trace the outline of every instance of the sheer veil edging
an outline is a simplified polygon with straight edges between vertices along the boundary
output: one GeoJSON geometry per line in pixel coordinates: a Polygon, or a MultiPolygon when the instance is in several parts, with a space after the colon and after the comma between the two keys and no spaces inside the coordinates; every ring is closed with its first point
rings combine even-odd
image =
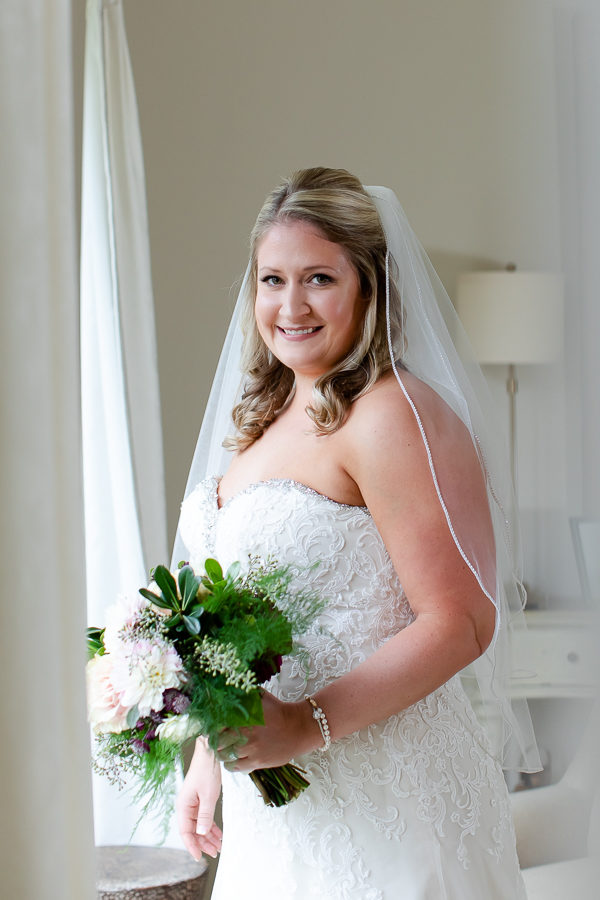
{"type": "MultiPolygon", "coordinates": [[[[484,377],[474,357],[450,299],[411,228],[393,191],[384,187],[367,187],[379,214],[387,240],[386,307],[389,352],[395,377],[417,420],[438,498],[457,548],[496,612],[495,636],[484,654],[461,673],[475,711],[489,737],[493,754],[505,768],[530,772],[541,769],[536,742],[526,700],[511,697],[512,658],[511,639],[515,629],[524,629],[524,591],[522,587],[518,529],[504,436],[493,421],[493,405],[484,377]],[[456,475],[457,470],[483,482],[488,504],[477,512],[473,504],[473,494],[456,475]],[[490,540],[488,525],[491,521],[494,540],[490,540]],[[393,279],[398,290],[389,291],[393,279]]],[[[232,431],[231,410],[241,396],[243,377],[240,367],[242,347],[241,312],[250,281],[248,266],[242,282],[209,397],[185,491],[185,498],[204,477],[225,473],[232,455],[221,446],[226,435],[232,431]]],[[[173,552],[173,564],[186,557],[186,549],[178,529],[173,552]]]]}

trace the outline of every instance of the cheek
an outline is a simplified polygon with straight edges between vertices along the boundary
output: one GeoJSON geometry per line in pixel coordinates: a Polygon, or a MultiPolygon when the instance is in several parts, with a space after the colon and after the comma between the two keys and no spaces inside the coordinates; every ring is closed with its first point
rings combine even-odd
{"type": "Polygon", "coordinates": [[[254,310],[255,321],[259,332],[263,340],[267,340],[271,333],[271,329],[274,318],[274,305],[258,294],[255,301],[254,310]]]}

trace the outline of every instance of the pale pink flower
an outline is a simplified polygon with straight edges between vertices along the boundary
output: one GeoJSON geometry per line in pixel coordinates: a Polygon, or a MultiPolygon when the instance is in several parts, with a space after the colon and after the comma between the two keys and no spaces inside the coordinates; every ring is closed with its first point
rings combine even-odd
{"type": "Polygon", "coordinates": [[[151,710],[160,711],[163,706],[163,693],[166,689],[179,687],[184,680],[183,664],[174,647],[166,642],[154,643],[148,640],[139,640],[119,647],[113,655],[113,683],[120,694],[122,704],[130,707],[137,706],[140,716],[148,715],[151,710]]]}
{"type": "Polygon", "coordinates": [[[137,620],[142,609],[150,604],[141,594],[119,594],[115,603],[106,610],[106,623],[104,637],[104,647],[111,652],[116,652],[122,642],[121,632],[125,628],[134,624],[137,620]]]}
{"type": "Polygon", "coordinates": [[[112,679],[112,660],[110,654],[105,654],[100,656],[94,656],[86,665],[86,676],[89,720],[96,734],[108,732],[119,733],[127,728],[127,715],[130,708],[122,704],[119,692],[115,690],[112,679]]]}

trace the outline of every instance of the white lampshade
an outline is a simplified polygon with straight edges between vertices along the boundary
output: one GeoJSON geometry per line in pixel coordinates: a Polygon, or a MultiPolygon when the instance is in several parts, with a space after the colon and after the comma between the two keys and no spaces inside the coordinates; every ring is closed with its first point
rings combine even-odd
{"type": "Polygon", "coordinates": [[[551,273],[508,271],[464,272],[459,276],[456,307],[479,362],[493,364],[513,364],[548,363],[561,357],[563,339],[563,316],[562,307],[563,285],[561,276],[551,273]]]}

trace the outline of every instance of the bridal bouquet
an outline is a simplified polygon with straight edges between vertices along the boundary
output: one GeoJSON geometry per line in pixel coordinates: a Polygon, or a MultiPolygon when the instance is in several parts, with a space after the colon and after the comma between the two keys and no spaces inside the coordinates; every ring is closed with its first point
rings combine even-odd
{"type": "MultiPolygon", "coordinates": [[[[189,564],[181,564],[175,576],[162,564],[152,572],[153,582],[133,597],[122,596],[108,611],[106,629],[89,628],[87,674],[89,717],[96,736],[95,769],[122,787],[127,773],[136,775],[136,800],[144,801],[144,812],[156,807],[166,815],[172,811],[176,772],[180,764],[183,745],[203,734],[214,752],[217,748],[221,729],[264,724],[260,685],[280,670],[283,655],[303,651],[294,641],[316,617],[324,605],[316,596],[291,591],[289,570],[251,558],[249,569],[243,574],[239,563],[234,563],[225,574],[216,559],[206,559],[205,574],[197,575],[189,564]]],[[[257,770],[249,774],[268,805],[281,806],[295,798],[308,784],[300,769],[290,764],[276,768],[257,770]]]]}

